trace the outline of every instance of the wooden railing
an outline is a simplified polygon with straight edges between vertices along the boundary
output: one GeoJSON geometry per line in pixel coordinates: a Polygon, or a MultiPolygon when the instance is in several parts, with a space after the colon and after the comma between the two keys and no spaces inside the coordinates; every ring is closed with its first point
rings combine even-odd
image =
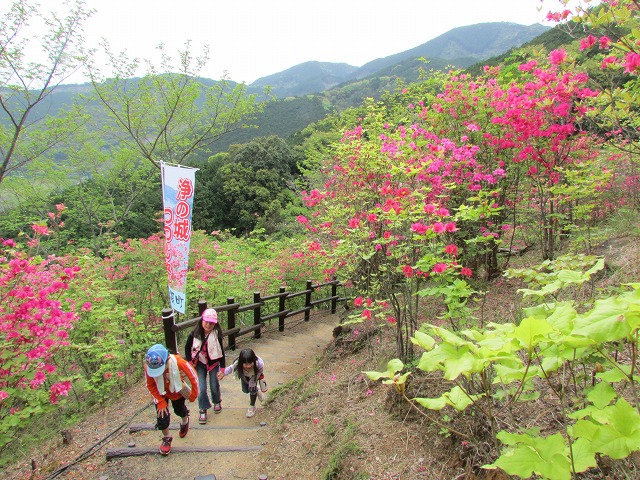
{"type": "Polygon", "coordinates": [[[227,329],[223,329],[223,334],[228,340],[227,348],[235,351],[237,338],[253,332],[255,338],[260,338],[266,323],[278,317],[278,331],[284,331],[286,318],[304,314],[304,321],[309,321],[311,310],[314,306],[329,302],[332,315],[337,312],[337,302],[343,302],[346,298],[340,298],[337,293],[337,288],[341,285],[338,279],[321,284],[314,284],[310,281],[307,281],[305,290],[297,292],[286,292],[286,287],[280,287],[279,293],[262,297],[259,292],[254,292],[253,303],[242,305],[236,303],[234,297],[228,297],[226,305],[208,307],[206,300],[199,300],[198,305],[199,316],[193,318],[180,323],[175,323],[174,309],[163,309],[162,313],[165,345],[171,353],[177,353],[177,332],[184,329],[191,328],[201,321],[201,316],[205,309],[214,308],[218,314],[227,311],[227,329]],[[253,311],[253,325],[241,327],[236,326],[238,314],[247,311],[253,311]],[[293,311],[287,307],[291,300],[304,295],[304,307],[293,311]],[[267,307],[267,302],[278,301],[278,312],[262,315],[263,307],[267,307]],[[331,296],[313,300],[313,294],[323,288],[331,286],[331,296]]]}

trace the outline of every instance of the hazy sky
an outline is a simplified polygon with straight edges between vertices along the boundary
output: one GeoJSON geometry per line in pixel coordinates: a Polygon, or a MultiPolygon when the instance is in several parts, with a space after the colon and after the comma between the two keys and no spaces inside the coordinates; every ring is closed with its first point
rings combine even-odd
{"type": "MultiPolygon", "coordinates": [[[[86,24],[85,35],[87,46],[96,46],[103,36],[117,52],[126,49],[130,56],[155,59],[157,45],[163,42],[169,54],[174,54],[190,39],[195,52],[200,52],[206,43],[211,47],[210,60],[201,75],[216,80],[226,70],[232,80],[250,83],[260,77],[276,73],[306,61],[343,62],[356,66],[415,47],[455,27],[494,21],[506,21],[527,25],[543,22],[546,12],[562,10],[558,0],[223,0],[85,0],[87,5],[97,11],[86,24]]],[[[63,0],[39,0],[46,7],[63,4],[63,0]]]]}

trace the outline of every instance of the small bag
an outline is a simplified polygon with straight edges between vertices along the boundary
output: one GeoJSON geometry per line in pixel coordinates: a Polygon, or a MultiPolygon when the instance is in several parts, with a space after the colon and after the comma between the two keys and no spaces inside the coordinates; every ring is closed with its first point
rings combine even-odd
{"type": "Polygon", "coordinates": [[[192,391],[191,387],[185,382],[183,382],[183,387],[179,392],[184,398],[188,400],[191,395],[191,391],[192,391]]]}
{"type": "Polygon", "coordinates": [[[259,380],[259,386],[262,393],[267,392],[268,390],[267,384],[265,378],[264,380],[264,375],[262,375],[259,380]]]}

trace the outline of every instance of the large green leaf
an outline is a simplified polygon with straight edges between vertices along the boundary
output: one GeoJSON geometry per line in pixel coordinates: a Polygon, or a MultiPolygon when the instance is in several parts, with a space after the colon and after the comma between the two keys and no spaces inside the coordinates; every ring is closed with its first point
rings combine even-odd
{"type": "Polygon", "coordinates": [[[554,331],[554,330],[547,320],[539,319],[531,317],[526,317],[516,329],[515,332],[515,337],[521,341],[525,348],[530,351],[541,341],[545,339],[545,336],[554,331]]]}
{"type": "Polygon", "coordinates": [[[640,414],[621,397],[616,404],[597,411],[598,423],[588,419],[580,420],[572,427],[572,435],[576,438],[583,438],[589,441],[594,451],[616,459],[626,458],[632,451],[640,450],[640,414]]]}
{"type": "Polygon", "coordinates": [[[413,343],[423,348],[424,350],[429,351],[434,348],[436,342],[432,337],[420,331],[416,331],[414,335],[411,339],[412,343],[413,343]]]}
{"type": "Polygon", "coordinates": [[[576,317],[575,325],[572,335],[579,335],[587,337],[601,343],[615,341],[626,338],[631,334],[631,328],[625,318],[625,314],[627,310],[628,304],[616,296],[596,301],[593,309],[583,314],[576,317]]]}
{"type": "Polygon", "coordinates": [[[397,372],[404,370],[404,365],[402,361],[398,359],[391,359],[387,364],[387,370],[383,372],[371,371],[364,371],[363,373],[372,380],[377,380],[381,378],[393,378],[397,372]]]}
{"type": "Polygon", "coordinates": [[[414,400],[426,408],[433,410],[440,410],[448,405],[453,407],[460,412],[480,398],[484,396],[484,394],[476,395],[470,395],[457,385],[448,392],[446,392],[438,398],[414,398],[414,400]]]}
{"type": "Polygon", "coordinates": [[[523,478],[528,478],[534,473],[546,479],[559,480],[569,480],[571,476],[571,464],[565,439],[559,433],[546,437],[532,436],[527,434],[521,435],[511,434],[503,431],[498,433],[497,438],[508,445],[513,445],[492,464],[483,468],[497,467],[512,475],[517,475],[523,478]]]}

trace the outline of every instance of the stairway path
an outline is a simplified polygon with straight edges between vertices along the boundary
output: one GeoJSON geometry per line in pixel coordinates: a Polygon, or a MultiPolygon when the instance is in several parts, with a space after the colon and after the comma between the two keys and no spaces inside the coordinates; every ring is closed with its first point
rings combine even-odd
{"type": "MultiPolygon", "coordinates": [[[[207,425],[198,425],[198,402],[188,403],[192,413],[189,433],[183,440],[177,436],[177,421],[172,414],[172,435],[174,439],[171,454],[165,457],[157,453],[162,434],[153,428],[155,412],[153,408],[146,409],[130,426],[130,434],[119,437],[117,442],[112,442],[106,452],[107,461],[100,480],[146,479],[152,480],[168,478],[188,480],[215,474],[216,480],[258,480],[260,473],[268,476],[268,472],[260,472],[256,460],[260,450],[267,443],[272,426],[265,421],[264,409],[269,407],[257,401],[258,411],[254,417],[248,419],[245,414],[249,404],[249,397],[241,391],[240,381],[233,376],[228,376],[220,382],[223,408],[221,413],[215,415],[211,409],[207,425]],[[118,453],[133,454],[122,458],[118,453]],[[210,451],[184,451],[190,449],[210,451]]],[[[228,365],[234,361],[242,348],[251,348],[265,361],[265,376],[270,390],[297,378],[306,373],[331,341],[333,328],[340,322],[338,316],[322,311],[313,311],[309,322],[291,318],[283,333],[274,328],[267,329],[259,339],[240,337],[235,351],[225,351],[228,365]]],[[[266,392],[265,401],[270,393],[266,392]]]]}

